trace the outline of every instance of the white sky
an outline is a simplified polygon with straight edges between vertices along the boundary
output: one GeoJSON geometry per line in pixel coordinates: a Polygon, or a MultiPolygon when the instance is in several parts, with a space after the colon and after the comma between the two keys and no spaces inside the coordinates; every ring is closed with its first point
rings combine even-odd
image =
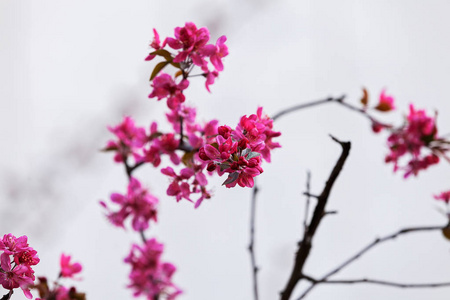
{"type": "MultiPolygon", "coordinates": [[[[147,81],[153,65],[144,61],[154,27],[164,36],[173,35],[173,28],[192,20],[200,26],[209,26],[213,39],[227,34],[230,54],[225,61],[225,70],[208,95],[202,82],[192,82],[186,100],[197,107],[200,119],[220,118],[220,122],[233,126],[241,115],[254,113],[261,104],[270,115],[289,105],[346,93],[350,102],[357,103],[362,85],[368,88],[374,100],[383,87],[395,96],[399,112],[383,117],[398,124],[411,101],[419,107],[439,111],[438,125],[442,133],[450,132],[448,89],[450,66],[449,1],[289,1],[236,1],[175,0],[157,1],[109,1],[3,0],[0,4],[0,139],[2,210],[0,216],[0,233],[26,234],[40,255],[41,263],[36,268],[36,275],[57,276],[59,255],[63,250],[84,264],[83,281],[75,283],[93,299],[127,299],[133,297],[126,288],[128,269],[122,262],[137,235],[111,227],[104,218],[97,200],[108,199],[110,193],[126,191],[126,177],[121,167],[113,164],[111,155],[98,152],[110,137],[105,126],[118,123],[124,114],[132,114],[141,125],[148,126],[152,120],[164,120],[165,105],[147,98],[150,89],[147,81]]],[[[329,133],[354,143],[350,157],[332,192],[328,208],[340,211],[337,215],[327,217],[320,227],[305,272],[318,277],[377,237],[410,225],[442,225],[445,221],[431,195],[450,188],[446,162],[406,181],[383,163],[386,136],[373,136],[366,120],[336,105],[302,111],[283,119],[275,125],[284,135],[279,139],[283,147],[274,152],[272,164],[263,166],[265,171],[258,181],[261,186],[257,219],[257,260],[261,268],[260,283],[261,300],[275,299],[287,280],[302,227],[306,171],[311,169],[313,191],[319,193],[341,149],[328,138],[329,133]]],[[[142,180],[161,200],[159,224],[150,232],[166,245],[165,259],[177,265],[176,282],[186,293],[179,299],[252,299],[249,255],[247,251],[250,198],[250,189],[226,189],[219,186],[223,178],[211,180],[216,196],[196,211],[188,202],[176,203],[165,195],[167,180],[149,168],[138,172],[142,180]]],[[[438,233],[410,235],[377,248],[335,278],[375,278],[409,283],[450,281],[450,243],[438,233]]],[[[377,286],[318,286],[307,299],[409,299],[448,299],[449,289],[404,290],[377,286]]],[[[18,291],[13,299],[26,299],[18,291]]]]}

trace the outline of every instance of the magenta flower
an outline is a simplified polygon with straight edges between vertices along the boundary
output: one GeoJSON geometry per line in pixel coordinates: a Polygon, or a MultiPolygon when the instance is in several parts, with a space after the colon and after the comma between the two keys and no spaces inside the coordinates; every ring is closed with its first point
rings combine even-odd
{"type": "Polygon", "coordinates": [[[73,278],[73,275],[78,273],[82,271],[82,265],[79,263],[70,263],[71,257],[70,255],[66,255],[62,252],[60,260],[60,265],[61,269],[60,274],[61,277],[69,278],[73,278]]]}
{"type": "Polygon", "coordinates": [[[213,65],[218,72],[223,71],[224,67],[223,68],[222,58],[228,55],[229,54],[228,49],[228,48],[225,44],[226,40],[227,40],[226,36],[222,36],[217,40],[216,45],[209,44],[211,45],[207,45],[202,49],[202,53],[210,57],[210,60],[213,65]]]}
{"type": "Polygon", "coordinates": [[[32,295],[28,287],[34,284],[34,272],[31,268],[24,265],[18,265],[12,266],[9,255],[7,253],[3,253],[0,257],[1,261],[0,266],[1,266],[0,273],[0,283],[5,289],[12,290],[20,287],[23,291],[24,295],[29,299],[32,299],[32,295]]]}
{"type": "Polygon", "coordinates": [[[377,106],[374,108],[376,109],[383,112],[387,112],[395,109],[394,102],[394,98],[391,96],[385,94],[385,90],[383,90],[380,95],[379,102],[377,106]]]}
{"type": "Polygon", "coordinates": [[[124,222],[130,216],[132,220],[132,228],[136,231],[148,229],[150,220],[157,221],[157,209],[158,199],[149,193],[146,189],[142,188],[141,183],[136,178],[132,177],[128,186],[128,191],[126,195],[124,195],[117,193],[113,193],[110,198],[112,202],[118,204],[121,208],[117,211],[110,211],[105,203],[101,201],[101,205],[108,209],[107,217],[113,224],[120,227],[124,227],[124,222]]]}
{"type": "Polygon", "coordinates": [[[167,97],[167,104],[170,109],[176,109],[179,105],[185,101],[185,97],[182,91],[187,88],[189,84],[188,80],[184,79],[177,85],[171,76],[165,73],[161,73],[161,74],[154,78],[152,84],[153,89],[152,93],[148,97],[150,98],[157,97],[157,101],[167,97]]]}
{"type": "Polygon", "coordinates": [[[436,200],[440,200],[443,201],[448,204],[450,201],[450,191],[445,191],[447,192],[442,192],[442,193],[438,195],[434,195],[434,197],[436,200]]]}
{"type": "Polygon", "coordinates": [[[401,169],[405,170],[404,178],[412,174],[417,175],[420,170],[425,170],[430,166],[439,162],[439,156],[449,149],[440,147],[442,140],[438,139],[437,134],[437,128],[435,124],[435,118],[427,116],[424,110],[416,110],[412,104],[410,106],[410,112],[407,118],[407,123],[403,126],[394,130],[388,138],[388,145],[390,149],[390,153],[385,157],[385,163],[394,163],[394,171],[401,169]],[[409,161],[406,166],[399,166],[400,157],[409,156],[409,161]]]}
{"type": "Polygon", "coordinates": [[[148,297],[146,298],[150,300],[156,299],[163,295],[167,297],[167,299],[175,299],[182,291],[172,283],[172,277],[176,269],[174,265],[160,260],[164,248],[162,244],[157,242],[156,239],[149,239],[143,246],[133,245],[129,255],[125,258],[125,262],[131,265],[131,271],[129,277],[131,283],[127,286],[132,289],[133,289],[135,298],[141,295],[148,297]]]}
{"type": "MultiPolygon", "coordinates": [[[[156,29],[153,29],[154,37],[154,38],[151,44],[150,43],[150,47],[154,49],[154,50],[158,50],[165,47],[166,41],[165,39],[162,44],[161,46],[160,39],[158,32],[157,33],[156,29]]],[[[150,54],[144,59],[147,61],[149,61],[153,59],[156,55],[152,54],[150,54]]]]}
{"type": "Polygon", "coordinates": [[[126,116],[120,124],[115,127],[108,127],[109,131],[115,134],[119,141],[109,141],[105,149],[107,151],[115,151],[116,153],[114,160],[117,162],[124,162],[129,155],[133,155],[136,161],[140,161],[142,157],[141,151],[143,147],[147,141],[147,137],[144,128],[136,127],[134,121],[131,117],[126,116]]]}

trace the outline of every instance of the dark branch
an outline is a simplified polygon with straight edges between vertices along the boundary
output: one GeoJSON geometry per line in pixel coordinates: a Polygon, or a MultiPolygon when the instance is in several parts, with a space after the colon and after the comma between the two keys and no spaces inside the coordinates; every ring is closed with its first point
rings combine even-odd
{"type": "Polygon", "coordinates": [[[297,284],[303,277],[302,273],[305,262],[309,255],[312,245],[312,240],[321,221],[325,213],[325,208],[332,188],[337,178],[340,173],[349,154],[351,145],[350,142],[342,142],[333,137],[332,138],[333,140],[340,144],[342,148],[342,152],[328,179],[322,192],[319,197],[311,220],[304,238],[297,252],[292,272],[285,288],[283,292],[281,292],[281,300],[288,300],[297,284]]]}
{"type": "Polygon", "coordinates": [[[253,188],[253,190],[251,202],[251,206],[250,227],[250,241],[249,246],[248,248],[250,253],[251,259],[252,275],[253,281],[253,285],[254,299],[257,300],[259,299],[258,294],[258,285],[257,278],[258,268],[256,264],[255,251],[254,252],[255,234],[255,225],[256,205],[258,189],[255,182],[255,184],[253,188]]]}
{"type": "Polygon", "coordinates": [[[8,293],[3,296],[0,300],[7,300],[11,299],[13,292],[13,290],[10,290],[8,293]]]}
{"type": "Polygon", "coordinates": [[[448,226],[429,226],[425,227],[414,227],[402,229],[394,233],[381,238],[377,238],[372,242],[363,248],[354,255],[339,265],[334,269],[326,274],[321,279],[317,280],[307,276],[303,274],[303,278],[304,278],[312,282],[312,285],[304,291],[302,295],[298,299],[298,300],[302,299],[314,288],[316,284],[321,283],[333,282],[327,279],[340,271],[359,258],[366,253],[371,249],[377,245],[390,240],[394,239],[399,236],[409,233],[416,232],[430,231],[437,230],[442,230],[448,226]]]}
{"type": "Polygon", "coordinates": [[[427,283],[409,284],[399,283],[380,280],[366,279],[365,277],[364,279],[350,280],[329,280],[316,282],[316,284],[318,283],[333,284],[352,284],[365,283],[383,285],[401,288],[428,288],[443,287],[450,286],[450,282],[434,283],[427,283]]]}
{"type": "Polygon", "coordinates": [[[274,121],[286,114],[299,110],[319,105],[336,101],[341,101],[345,98],[345,94],[339,98],[334,98],[330,97],[325,99],[313,101],[293,106],[285,109],[275,114],[272,118],[274,121]]]}
{"type": "Polygon", "coordinates": [[[307,173],[306,192],[303,194],[307,196],[307,197],[305,205],[304,225],[304,232],[303,239],[305,239],[307,233],[308,225],[307,226],[308,220],[308,212],[309,214],[310,199],[311,198],[310,189],[311,173],[309,170],[307,173]]]}

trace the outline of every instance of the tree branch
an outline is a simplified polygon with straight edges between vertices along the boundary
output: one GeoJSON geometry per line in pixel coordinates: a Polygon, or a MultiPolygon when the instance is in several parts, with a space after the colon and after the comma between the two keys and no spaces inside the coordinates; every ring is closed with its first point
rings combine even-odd
{"type": "Polygon", "coordinates": [[[303,279],[303,275],[302,273],[304,265],[312,247],[312,240],[321,221],[325,213],[325,208],[332,188],[337,178],[340,173],[349,154],[351,146],[350,142],[342,142],[333,137],[332,138],[334,141],[340,144],[342,148],[342,152],[328,179],[322,192],[319,197],[311,220],[304,238],[297,252],[292,272],[285,288],[281,293],[281,300],[288,300],[299,280],[303,279]]]}
{"type": "MultiPolygon", "coordinates": [[[[399,230],[392,234],[385,236],[381,238],[377,238],[372,242],[363,248],[354,255],[339,265],[331,271],[318,280],[311,280],[311,277],[304,275],[302,277],[312,282],[312,284],[309,288],[305,290],[298,300],[302,299],[314,288],[316,284],[321,283],[332,282],[337,283],[337,281],[328,281],[327,279],[340,271],[359,258],[371,249],[377,245],[390,240],[394,239],[399,236],[409,233],[418,232],[438,230],[441,230],[447,227],[448,225],[444,226],[437,226],[415,227],[406,228],[399,230]]],[[[375,283],[374,281],[369,283],[375,283]]]]}
{"type": "Polygon", "coordinates": [[[381,280],[377,280],[364,278],[363,279],[345,280],[334,280],[316,281],[315,284],[323,283],[326,284],[356,284],[365,283],[382,285],[395,287],[402,288],[426,288],[445,287],[450,286],[450,282],[434,283],[423,283],[413,284],[409,283],[407,284],[403,283],[399,283],[381,280]]]}
{"type": "Polygon", "coordinates": [[[250,241],[248,249],[250,253],[251,259],[252,275],[253,281],[253,285],[254,299],[257,300],[259,299],[258,294],[258,285],[257,278],[258,268],[256,264],[255,251],[254,251],[255,229],[255,224],[256,204],[257,198],[258,188],[255,183],[253,190],[251,202],[251,206],[250,227],[250,241]]]}

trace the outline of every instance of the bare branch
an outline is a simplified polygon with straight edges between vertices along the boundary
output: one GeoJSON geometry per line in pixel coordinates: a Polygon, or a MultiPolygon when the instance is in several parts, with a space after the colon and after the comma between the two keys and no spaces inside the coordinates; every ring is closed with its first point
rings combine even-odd
{"type": "MultiPolygon", "coordinates": [[[[377,238],[372,242],[363,248],[354,255],[345,261],[329,272],[320,279],[317,280],[305,275],[302,277],[312,282],[312,285],[304,291],[302,295],[297,299],[299,300],[304,299],[309,292],[314,288],[316,284],[321,283],[326,283],[330,282],[337,283],[337,281],[330,281],[327,279],[340,271],[359,258],[377,245],[390,240],[394,239],[399,236],[409,233],[418,232],[428,231],[441,230],[447,227],[448,226],[437,226],[415,227],[405,228],[398,231],[392,234],[385,236],[381,238],[377,238]]],[[[367,282],[370,283],[376,283],[374,282],[367,282]]]]}
{"type": "Polygon", "coordinates": [[[251,202],[251,206],[250,227],[250,241],[249,246],[248,248],[250,253],[251,259],[252,275],[253,281],[253,285],[254,299],[257,300],[259,299],[258,294],[258,289],[257,274],[259,269],[258,268],[256,264],[255,251],[254,252],[255,234],[255,225],[256,205],[258,189],[255,182],[255,184],[253,188],[253,190],[251,202]]]}
{"type": "Polygon", "coordinates": [[[425,283],[411,284],[399,283],[381,280],[377,280],[364,278],[365,279],[347,280],[329,280],[316,282],[316,284],[318,283],[333,284],[358,284],[362,283],[375,284],[395,287],[402,288],[428,288],[445,287],[450,286],[450,282],[434,283],[425,283]]]}
{"type": "Polygon", "coordinates": [[[307,197],[305,206],[304,225],[304,234],[303,238],[307,237],[306,236],[307,231],[308,227],[307,223],[308,221],[308,212],[309,214],[310,199],[311,198],[310,189],[311,173],[309,170],[307,173],[306,192],[304,193],[307,197]]]}
{"type": "Polygon", "coordinates": [[[333,137],[332,138],[333,140],[340,144],[342,148],[342,152],[328,179],[322,192],[318,198],[317,204],[316,204],[312,218],[308,227],[308,231],[299,247],[296,256],[293,269],[286,286],[283,292],[281,292],[281,300],[288,300],[299,280],[303,278],[302,271],[307,258],[308,258],[312,245],[312,240],[321,221],[324,215],[327,202],[335,181],[342,170],[344,164],[349,154],[351,145],[350,142],[342,142],[333,137]]]}

